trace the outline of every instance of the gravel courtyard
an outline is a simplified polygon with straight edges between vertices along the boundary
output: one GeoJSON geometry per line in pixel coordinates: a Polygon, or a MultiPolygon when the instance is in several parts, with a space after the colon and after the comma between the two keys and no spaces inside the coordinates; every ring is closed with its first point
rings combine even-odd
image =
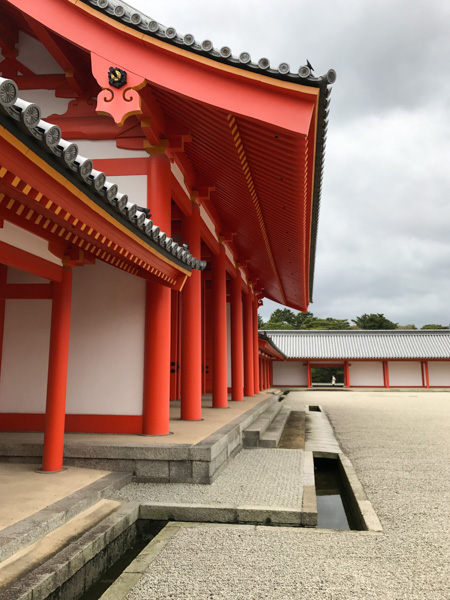
{"type": "Polygon", "coordinates": [[[307,404],[320,404],[329,416],[344,453],[349,457],[383,526],[384,533],[346,532],[292,528],[225,525],[201,525],[191,528],[181,528],[151,564],[148,572],[127,596],[127,600],[165,600],[169,598],[191,600],[286,600],[303,598],[325,600],[370,599],[447,600],[450,596],[450,546],[449,525],[450,393],[409,391],[396,392],[317,391],[292,393],[288,399],[297,409],[307,404]]]}

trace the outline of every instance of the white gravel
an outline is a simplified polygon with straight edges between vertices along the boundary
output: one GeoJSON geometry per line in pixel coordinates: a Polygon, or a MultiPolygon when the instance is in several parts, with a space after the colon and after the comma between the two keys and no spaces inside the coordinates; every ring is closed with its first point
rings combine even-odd
{"type": "Polygon", "coordinates": [[[384,534],[360,532],[335,532],[304,529],[226,525],[201,525],[180,530],[150,565],[148,572],[127,596],[127,600],[220,600],[299,600],[373,600],[446,600],[450,599],[449,504],[449,449],[450,393],[428,392],[336,392],[322,393],[297,392],[296,396],[302,404],[321,404],[329,416],[344,452],[348,455],[384,527],[384,534]]]}
{"type": "Polygon", "coordinates": [[[291,508],[297,510],[301,509],[303,487],[302,482],[304,453],[300,450],[295,451],[280,449],[270,450],[262,449],[242,450],[229,464],[212,485],[131,483],[113,494],[115,499],[130,501],[138,501],[142,503],[161,502],[191,504],[225,505],[230,506],[246,505],[291,508]]]}

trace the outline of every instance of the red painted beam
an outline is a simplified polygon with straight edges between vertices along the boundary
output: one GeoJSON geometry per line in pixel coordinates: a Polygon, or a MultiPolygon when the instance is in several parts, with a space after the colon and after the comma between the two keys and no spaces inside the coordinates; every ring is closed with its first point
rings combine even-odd
{"type": "Polygon", "coordinates": [[[203,59],[185,51],[178,51],[170,46],[147,37],[139,38],[119,31],[117,23],[81,4],[51,0],[40,0],[37,4],[26,0],[8,0],[10,4],[40,22],[45,21],[46,26],[73,43],[98,55],[117,62],[117,66],[136,74],[164,88],[237,115],[241,115],[299,133],[307,135],[317,97],[315,90],[292,87],[274,80],[264,80],[259,76],[253,77],[246,72],[203,59]]]}
{"type": "Polygon", "coordinates": [[[41,277],[53,281],[59,282],[62,278],[62,267],[41,258],[30,253],[0,241],[0,263],[41,277]]]}
{"type": "Polygon", "coordinates": [[[51,283],[46,284],[8,284],[0,285],[0,298],[7,299],[51,299],[53,294],[53,288],[51,283]]]}

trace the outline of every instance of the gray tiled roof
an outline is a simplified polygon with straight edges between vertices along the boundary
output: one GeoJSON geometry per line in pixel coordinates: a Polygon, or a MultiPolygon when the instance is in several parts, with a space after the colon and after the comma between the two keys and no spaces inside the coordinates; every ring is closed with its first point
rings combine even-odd
{"type": "Polygon", "coordinates": [[[280,350],[289,358],[312,359],[407,359],[450,358],[450,330],[388,330],[312,331],[279,331],[271,330],[266,332],[280,350]]]}
{"type": "Polygon", "coordinates": [[[7,117],[8,124],[19,136],[23,134],[34,141],[45,152],[47,161],[59,170],[64,169],[69,179],[75,176],[77,186],[83,191],[94,198],[96,202],[109,212],[113,209],[114,217],[123,223],[132,231],[138,230],[139,235],[145,239],[149,245],[175,262],[181,263],[184,268],[203,270],[207,263],[192,256],[186,245],[180,245],[162,231],[150,218],[147,210],[130,201],[127,195],[120,192],[117,185],[107,180],[105,174],[94,169],[92,160],[81,155],[77,145],[62,139],[60,128],[41,119],[41,111],[38,105],[18,98],[18,89],[15,81],[0,77],[0,114],[7,117]]]}

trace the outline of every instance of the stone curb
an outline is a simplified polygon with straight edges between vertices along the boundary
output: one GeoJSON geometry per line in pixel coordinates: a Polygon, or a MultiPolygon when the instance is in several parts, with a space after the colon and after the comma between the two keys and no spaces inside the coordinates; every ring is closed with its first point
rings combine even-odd
{"type": "Polygon", "coordinates": [[[340,471],[346,486],[350,488],[352,493],[348,495],[348,499],[351,505],[352,512],[357,519],[362,530],[373,532],[383,532],[382,525],[375,512],[372,505],[367,496],[350,460],[343,454],[339,454],[338,458],[340,462],[340,471]]]}
{"type": "Polygon", "coordinates": [[[131,474],[117,473],[110,473],[68,496],[50,505],[44,509],[0,531],[0,563],[19,550],[36,541],[65,523],[78,514],[94,504],[114,490],[119,489],[131,481],[131,474]]]}
{"type": "Polygon", "coordinates": [[[142,519],[197,522],[235,524],[265,524],[299,526],[303,524],[303,514],[301,510],[296,510],[289,507],[279,507],[244,505],[235,506],[229,505],[217,505],[195,504],[188,505],[179,503],[153,503],[151,504],[140,504],[139,517],[142,519]]]}
{"type": "MultiPolygon", "coordinates": [[[[124,532],[138,519],[139,507],[137,503],[127,503],[68,545],[40,566],[34,569],[4,590],[0,591],[0,600],[44,600],[51,594],[79,572],[82,568],[120,535],[124,532]]],[[[94,581],[89,581],[87,585],[91,585],[94,581]]]]}
{"type": "Polygon", "coordinates": [[[156,559],[159,554],[178,532],[184,527],[195,526],[188,523],[169,523],[144,549],[111,586],[100,598],[100,600],[123,600],[131,589],[135,586],[147,570],[150,564],[156,559]]]}

